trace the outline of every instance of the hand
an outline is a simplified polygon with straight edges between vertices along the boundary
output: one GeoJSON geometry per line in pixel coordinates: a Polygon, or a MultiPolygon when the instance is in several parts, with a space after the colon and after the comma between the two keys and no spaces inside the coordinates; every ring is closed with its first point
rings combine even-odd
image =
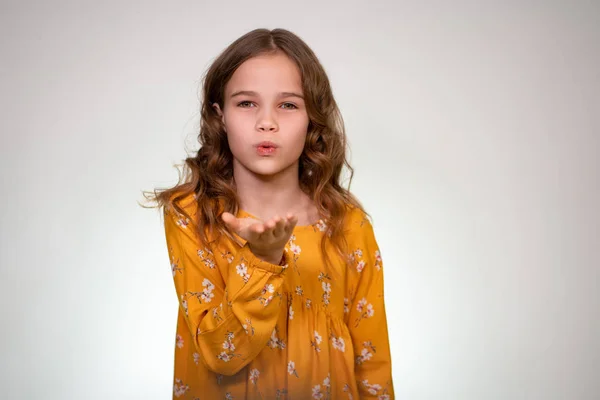
{"type": "Polygon", "coordinates": [[[238,218],[229,212],[224,212],[221,217],[227,226],[248,242],[251,251],[258,257],[266,261],[274,264],[278,264],[282,257],[285,246],[289,239],[298,220],[297,216],[288,213],[285,218],[281,218],[277,215],[266,222],[252,218],[238,218]]]}

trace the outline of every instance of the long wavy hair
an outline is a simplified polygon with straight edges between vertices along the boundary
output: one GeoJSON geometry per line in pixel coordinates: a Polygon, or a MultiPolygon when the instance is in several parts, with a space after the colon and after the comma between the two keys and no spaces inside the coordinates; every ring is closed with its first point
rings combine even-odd
{"type": "Polygon", "coordinates": [[[326,221],[326,230],[321,243],[321,249],[327,268],[331,261],[326,251],[327,240],[331,240],[339,255],[347,262],[347,243],[344,236],[344,221],[349,208],[357,207],[368,216],[358,199],[349,191],[354,171],[346,158],[347,142],[343,120],[333,95],[329,80],[318,58],[304,41],[292,32],[284,29],[257,29],[247,33],[233,42],[216,58],[203,77],[203,97],[201,107],[200,130],[198,140],[201,146],[195,155],[186,158],[183,173],[179,173],[179,181],[174,187],[143,192],[145,199],[155,203],[154,207],[172,207],[179,213],[191,218],[179,204],[180,200],[193,193],[198,206],[197,218],[193,222],[203,243],[211,243],[222,235],[240,244],[219,216],[225,211],[236,215],[239,209],[239,200],[233,175],[233,158],[222,121],[212,104],[217,103],[223,110],[226,85],[238,67],[249,58],[271,53],[282,52],[295,62],[300,71],[309,122],[304,149],[299,159],[299,186],[314,202],[322,219],[326,221]],[[344,166],[349,172],[348,188],[344,188],[341,183],[341,175],[344,166]]]}

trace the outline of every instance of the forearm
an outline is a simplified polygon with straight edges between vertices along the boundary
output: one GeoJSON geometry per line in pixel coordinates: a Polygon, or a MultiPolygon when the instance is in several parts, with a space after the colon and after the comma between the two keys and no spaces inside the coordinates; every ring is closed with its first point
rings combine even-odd
{"type": "MultiPolygon", "coordinates": [[[[223,375],[233,375],[255,358],[265,347],[273,331],[281,309],[282,296],[280,291],[284,278],[282,273],[286,268],[262,260],[252,253],[248,246],[244,246],[236,255],[230,266],[224,296],[221,305],[204,317],[199,325],[197,340],[198,348],[208,368],[223,375]]],[[[283,260],[289,261],[287,254],[283,254],[283,260]]]]}

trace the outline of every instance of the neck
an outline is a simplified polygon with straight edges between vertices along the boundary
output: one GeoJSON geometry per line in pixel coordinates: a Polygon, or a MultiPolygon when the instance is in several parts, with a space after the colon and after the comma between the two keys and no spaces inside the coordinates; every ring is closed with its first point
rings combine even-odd
{"type": "Polygon", "coordinates": [[[283,217],[289,212],[297,214],[306,208],[308,197],[300,188],[298,176],[298,163],[293,164],[289,167],[273,175],[260,175],[248,170],[234,160],[234,177],[237,193],[240,200],[240,208],[264,220],[269,219],[276,215],[283,217]]]}

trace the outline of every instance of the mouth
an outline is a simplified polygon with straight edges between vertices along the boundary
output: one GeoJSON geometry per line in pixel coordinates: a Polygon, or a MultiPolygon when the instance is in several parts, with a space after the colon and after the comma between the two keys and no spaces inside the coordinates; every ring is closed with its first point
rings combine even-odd
{"type": "Polygon", "coordinates": [[[275,148],[279,147],[278,145],[273,142],[269,141],[264,141],[257,144],[256,147],[264,147],[266,148],[271,147],[275,148]]]}
{"type": "Polygon", "coordinates": [[[259,155],[267,155],[272,154],[276,151],[279,146],[272,142],[266,141],[264,141],[255,146],[259,155]]]}

